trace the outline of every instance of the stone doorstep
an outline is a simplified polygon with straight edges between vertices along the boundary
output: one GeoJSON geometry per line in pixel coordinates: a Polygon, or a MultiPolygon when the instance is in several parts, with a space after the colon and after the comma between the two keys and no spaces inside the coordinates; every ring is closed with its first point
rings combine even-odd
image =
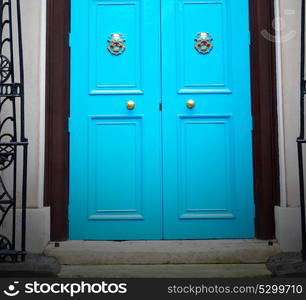
{"type": "Polygon", "coordinates": [[[58,243],[59,247],[54,243],[50,243],[46,248],[44,252],[45,256],[51,256],[57,258],[61,265],[90,265],[94,266],[105,265],[141,265],[184,264],[264,264],[270,256],[280,253],[279,245],[275,243],[271,245],[266,241],[257,240],[195,240],[173,241],[125,241],[121,242],[103,241],[96,242],[90,241],[70,241],[58,243]]]}
{"type": "Polygon", "coordinates": [[[167,265],[104,265],[93,266],[77,265],[63,266],[59,276],[63,278],[260,278],[271,277],[271,273],[264,264],[204,264],[191,265],[187,264],[181,265],[167,265]]]}

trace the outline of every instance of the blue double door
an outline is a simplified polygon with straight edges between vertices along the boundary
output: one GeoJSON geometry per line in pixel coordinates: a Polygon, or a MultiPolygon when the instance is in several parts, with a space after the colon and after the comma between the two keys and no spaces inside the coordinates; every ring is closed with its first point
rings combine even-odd
{"type": "Polygon", "coordinates": [[[250,89],[248,0],[72,0],[72,18],[70,44],[71,48],[71,102],[69,128],[70,132],[70,196],[69,211],[70,239],[107,240],[242,238],[254,238],[254,212],[252,166],[252,125],[250,89]]]}

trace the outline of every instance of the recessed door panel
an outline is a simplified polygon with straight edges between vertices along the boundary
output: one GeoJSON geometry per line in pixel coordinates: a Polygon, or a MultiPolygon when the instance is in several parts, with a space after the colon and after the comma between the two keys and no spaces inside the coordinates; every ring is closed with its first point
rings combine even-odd
{"type": "Polygon", "coordinates": [[[142,49],[143,45],[141,42],[141,30],[143,17],[143,13],[141,1],[129,1],[125,0],[119,1],[111,1],[91,0],[90,5],[89,18],[90,22],[88,39],[87,43],[89,46],[89,75],[90,93],[95,94],[138,93],[142,93],[141,81],[142,49]],[[121,38],[122,42],[120,43],[123,48],[116,46],[111,50],[115,33],[122,34],[121,38]],[[109,55],[110,51],[114,51],[114,55],[109,55]],[[121,50],[123,53],[119,54],[121,50]]]}
{"type": "Polygon", "coordinates": [[[91,116],[89,124],[89,164],[88,183],[89,189],[88,194],[88,219],[93,220],[106,219],[111,220],[122,219],[143,219],[142,210],[143,205],[142,180],[143,150],[142,121],[142,117],[134,117],[114,116],[110,117],[98,116],[91,116]],[[109,200],[114,198],[114,202],[109,200]]]}
{"type": "Polygon", "coordinates": [[[178,0],[175,7],[176,13],[175,35],[177,40],[175,49],[177,61],[176,61],[178,72],[178,91],[181,93],[218,93],[220,92],[227,93],[231,92],[229,84],[230,72],[228,42],[231,38],[231,31],[228,25],[230,21],[228,15],[229,5],[229,1],[224,1],[178,0]],[[209,33],[211,40],[208,47],[206,44],[201,47],[211,48],[209,55],[199,55],[199,51],[195,51],[195,47],[197,43],[196,39],[201,32],[209,33]]]}
{"type": "Polygon", "coordinates": [[[233,153],[231,137],[231,123],[230,116],[206,116],[197,115],[195,116],[179,116],[178,135],[178,182],[179,209],[180,219],[196,219],[219,218],[234,218],[231,208],[234,205],[233,192],[230,185],[231,179],[234,169],[233,153]]]}

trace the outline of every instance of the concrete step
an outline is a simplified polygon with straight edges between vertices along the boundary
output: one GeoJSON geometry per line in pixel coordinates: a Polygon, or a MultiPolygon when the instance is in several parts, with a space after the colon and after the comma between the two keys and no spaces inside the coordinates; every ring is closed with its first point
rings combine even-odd
{"type": "Polygon", "coordinates": [[[100,265],[94,266],[64,265],[58,277],[71,278],[254,278],[271,277],[271,272],[267,270],[264,264],[202,264],[192,265],[188,264],[172,265],[167,265],[100,265]]]}
{"type": "Polygon", "coordinates": [[[258,264],[265,263],[270,256],[280,253],[279,246],[275,243],[269,245],[267,241],[255,240],[199,240],[169,241],[125,241],[121,242],[105,241],[93,242],[95,241],[69,241],[60,243],[58,248],[55,243],[50,243],[44,251],[44,255],[56,257],[61,265],[125,265],[164,264],[258,264]]]}

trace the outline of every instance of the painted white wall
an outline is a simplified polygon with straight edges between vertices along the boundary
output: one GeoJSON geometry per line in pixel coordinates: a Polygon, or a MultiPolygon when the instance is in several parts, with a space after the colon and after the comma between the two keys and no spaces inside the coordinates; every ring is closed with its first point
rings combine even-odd
{"type": "Polygon", "coordinates": [[[278,37],[276,45],[277,59],[278,95],[279,144],[280,158],[281,205],[275,208],[276,222],[276,235],[283,251],[299,251],[301,248],[301,230],[300,217],[298,165],[296,139],[299,134],[299,112],[300,84],[300,33],[301,11],[301,0],[275,0],[276,16],[276,30],[278,37]]]}
{"type": "Polygon", "coordinates": [[[281,25],[282,29],[281,34],[283,40],[281,44],[282,57],[282,85],[283,107],[283,116],[285,149],[286,195],[286,205],[290,207],[295,207],[299,206],[298,169],[296,139],[299,134],[299,111],[300,81],[299,77],[300,71],[300,15],[301,1],[297,0],[280,0],[281,25]],[[289,35],[291,31],[295,33],[294,37],[287,40],[285,37],[289,35]]]}
{"type": "Polygon", "coordinates": [[[43,208],[44,167],[44,157],[45,103],[45,59],[46,37],[46,0],[27,0],[21,1],[24,48],[25,86],[25,113],[26,135],[29,139],[29,153],[28,176],[28,206],[32,208],[43,208]]]}

